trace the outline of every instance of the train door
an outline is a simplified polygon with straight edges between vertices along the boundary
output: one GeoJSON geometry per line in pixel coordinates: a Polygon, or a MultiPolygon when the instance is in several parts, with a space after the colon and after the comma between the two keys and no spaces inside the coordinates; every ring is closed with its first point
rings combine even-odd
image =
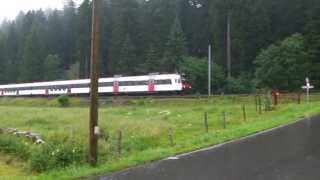
{"type": "Polygon", "coordinates": [[[155,93],[155,78],[154,77],[150,77],[149,81],[148,90],[149,93],[155,93]]]}
{"type": "Polygon", "coordinates": [[[67,90],[67,95],[71,95],[72,92],[71,91],[72,86],[70,85],[68,85],[67,90]]]}
{"type": "Polygon", "coordinates": [[[119,82],[116,78],[115,81],[113,83],[113,94],[119,94],[119,82]]]}

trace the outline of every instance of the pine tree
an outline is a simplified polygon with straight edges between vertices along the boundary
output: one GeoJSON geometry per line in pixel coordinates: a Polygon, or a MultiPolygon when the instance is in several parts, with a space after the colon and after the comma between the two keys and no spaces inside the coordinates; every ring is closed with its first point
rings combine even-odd
{"type": "Polygon", "coordinates": [[[91,5],[89,0],[85,0],[80,6],[79,9],[77,21],[77,32],[78,30],[77,37],[77,61],[78,59],[80,65],[79,70],[80,74],[80,78],[88,78],[89,76],[90,69],[89,65],[90,60],[91,30],[91,5]]]}
{"type": "Polygon", "coordinates": [[[44,75],[43,80],[49,81],[56,80],[60,79],[62,76],[62,70],[60,68],[61,60],[59,56],[55,54],[56,55],[53,55],[49,54],[46,58],[44,62],[43,69],[44,67],[44,75]]]}
{"type": "Polygon", "coordinates": [[[178,17],[177,16],[171,28],[171,30],[166,47],[166,50],[164,54],[163,61],[163,67],[165,71],[170,72],[176,72],[179,70],[179,66],[182,61],[183,56],[187,54],[186,46],[185,37],[178,17]]]}
{"type": "Polygon", "coordinates": [[[129,34],[127,34],[126,39],[123,44],[121,49],[119,59],[117,63],[118,71],[119,74],[123,74],[127,75],[134,74],[135,70],[138,66],[138,65],[133,62],[136,58],[135,49],[132,42],[129,34]]]}
{"type": "Polygon", "coordinates": [[[62,16],[61,12],[57,10],[53,10],[53,11],[49,13],[48,17],[46,39],[48,48],[48,52],[45,54],[56,54],[60,56],[61,58],[64,54],[64,48],[62,45],[64,41],[63,27],[62,16]]]}
{"type": "Polygon", "coordinates": [[[63,11],[63,35],[64,39],[62,43],[63,49],[64,49],[62,59],[63,57],[63,65],[64,69],[70,68],[68,66],[74,63],[75,62],[75,58],[76,52],[75,53],[76,43],[76,11],[75,4],[73,0],[65,0],[65,5],[63,11]]]}
{"type": "Polygon", "coordinates": [[[2,33],[0,31],[0,65],[1,63],[0,70],[0,84],[4,84],[2,83],[6,82],[6,77],[5,68],[6,64],[7,64],[4,50],[5,48],[5,40],[2,33]]]}
{"type": "Polygon", "coordinates": [[[160,62],[161,57],[158,51],[157,50],[152,44],[147,51],[146,54],[146,60],[144,65],[142,69],[146,70],[143,72],[146,73],[159,72],[160,62]]]}
{"type": "Polygon", "coordinates": [[[112,0],[112,6],[113,10],[112,19],[112,27],[111,42],[109,50],[109,56],[108,61],[110,61],[109,70],[112,70],[111,74],[132,74],[135,70],[136,65],[138,64],[137,53],[136,49],[131,52],[131,47],[137,47],[138,45],[140,35],[138,19],[138,10],[139,4],[134,0],[112,0]],[[123,55],[122,52],[125,52],[128,47],[131,55],[123,55]],[[128,73],[128,68],[122,66],[127,66],[131,67],[128,73]],[[125,64],[120,61],[128,62],[131,64],[125,64]],[[128,60],[129,56],[134,59],[128,60]]]}
{"type": "Polygon", "coordinates": [[[20,81],[24,82],[41,81],[45,72],[44,73],[43,64],[43,58],[41,55],[42,51],[42,47],[40,41],[41,41],[39,37],[38,38],[39,31],[38,27],[34,24],[30,33],[27,35],[26,40],[24,45],[23,60],[22,65],[21,63],[20,70],[21,74],[19,78],[20,81]]]}

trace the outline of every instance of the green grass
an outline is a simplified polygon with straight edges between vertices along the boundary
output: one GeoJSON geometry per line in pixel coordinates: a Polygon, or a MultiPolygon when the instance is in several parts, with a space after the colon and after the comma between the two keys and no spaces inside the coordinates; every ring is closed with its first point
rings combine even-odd
{"type": "MultiPolygon", "coordinates": [[[[134,166],[161,159],[178,154],[195,150],[246,136],[268,129],[293,122],[300,118],[320,112],[320,102],[313,102],[308,105],[306,103],[299,105],[293,103],[280,105],[270,112],[264,112],[260,115],[256,110],[253,97],[215,97],[209,100],[177,100],[155,101],[150,99],[129,102],[130,105],[113,107],[101,106],[99,114],[99,123],[102,130],[110,136],[108,140],[100,139],[99,144],[99,165],[95,168],[88,167],[85,163],[76,164],[62,169],[53,169],[49,171],[45,171],[36,176],[29,176],[29,178],[40,179],[62,179],[109,173],[129,167],[134,166]],[[120,157],[117,153],[117,136],[120,129],[123,133],[123,152],[120,157]],[[204,112],[208,112],[209,128],[209,133],[205,132],[203,120],[204,112]],[[227,128],[223,130],[222,115],[224,111],[227,113],[227,128]],[[246,104],[247,116],[247,121],[243,121],[242,110],[242,104],[246,104]],[[173,130],[175,146],[171,146],[169,135],[169,130],[173,130]]],[[[44,135],[45,139],[50,140],[54,137],[59,140],[66,137],[70,137],[81,144],[86,152],[86,148],[88,137],[88,107],[82,107],[58,108],[52,106],[43,100],[31,100],[34,107],[26,106],[24,100],[16,100],[18,105],[9,100],[9,105],[5,105],[5,100],[0,100],[0,127],[5,128],[11,127],[39,133],[44,135]]],[[[24,173],[30,173],[29,169],[24,173]]],[[[25,164],[29,164],[27,159],[25,164]]],[[[34,147],[30,144],[34,148],[42,148],[40,147],[34,147]]]]}
{"type": "Polygon", "coordinates": [[[14,178],[23,177],[27,175],[24,169],[26,168],[24,163],[20,160],[11,156],[5,155],[7,154],[0,153],[0,177],[8,177],[8,178],[13,175],[16,177],[14,178]]]}

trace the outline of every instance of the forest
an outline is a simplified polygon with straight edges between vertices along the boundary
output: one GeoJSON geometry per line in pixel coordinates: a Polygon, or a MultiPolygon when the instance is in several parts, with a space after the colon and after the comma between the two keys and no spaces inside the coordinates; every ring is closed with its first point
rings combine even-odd
{"type": "MultiPolygon", "coordinates": [[[[225,93],[250,93],[262,88],[275,89],[283,91],[298,91],[305,82],[305,78],[309,77],[316,88],[320,89],[320,0],[314,0],[103,0],[102,35],[102,55],[100,67],[101,77],[111,77],[115,75],[142,75],[152,73],[179,73],[184,74],[187,80],[193,84],[195,93],[205,93],[207,89],[207,64],[208,44],[212,45],[213,62],[212,71],[212,89],[216,94],[225,93]]],[[[71,0],[65,0],[63,9],[59,10],[55,9],[37,10],[21,13],[13,20],[4,20],[0,26],[0,84],[85,78],[90,77],[91,17],[91,0],[84,0],[79,7],[71,0]]]]}

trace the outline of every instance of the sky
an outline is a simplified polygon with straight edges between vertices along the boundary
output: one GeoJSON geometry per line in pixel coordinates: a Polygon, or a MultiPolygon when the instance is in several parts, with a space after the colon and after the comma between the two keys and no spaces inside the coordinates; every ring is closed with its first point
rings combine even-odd
{"type": "MultiPolygon", "coordinates": [[[[58,8],[56,9],[61,9],[63,8],[64,0],[0,0],[1,3],[0,8],[0,21],[1,23],[4,19],[13,20],[18,14],[21,11],[27,12],[29,10],[36,10],[40,9],[40,8],[44,10],[49,8],[53,9],[58,8]]],[[[79,4],[84,0],[75,0],[73,1],[77,3],[75,4],[79,4]]]]}

